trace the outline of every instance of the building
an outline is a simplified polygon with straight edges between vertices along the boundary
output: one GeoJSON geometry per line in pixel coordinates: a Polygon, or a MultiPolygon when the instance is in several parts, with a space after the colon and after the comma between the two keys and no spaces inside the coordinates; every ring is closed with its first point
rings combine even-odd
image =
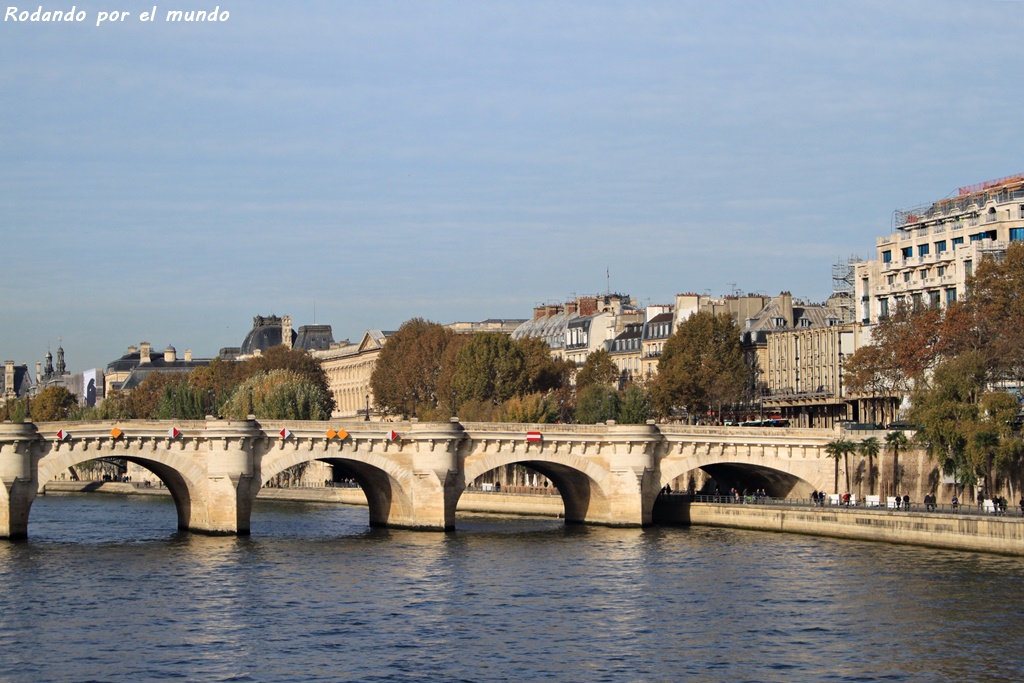
{"type": "Polygon", "coordinates": [[[615,364],[619,371],[619,379],[618,388],[623,389],[630,381],[643,378],[642,369],[643,354],[642,343],[644,324],[640,322],[630,322],[625,325],[623,331],[607,342],[606,347],[613,363],[615,364]]]}
{"type": "Polygon", "coordinates": [[[328,380],[328,384],[336,403],[334,417],[351,417],[362,416],[368,420],[372,413],[373,397],[370,381],[378,357],[392,331],[368,330],[363,335],[358,343],[343,342],[332,344],[328,349],[310,351],[311,355],[319,360],[328,380]]]}
{"type": "Polygon", "coordinates": [[[766,362],[762,379],[765,390],[761,398],[763,409],[766,413],[782,417],[795,426],[829,428],[841,421],[858,421],[859,415],[843,384],[843,369],[845,360],[862,344],[863,327],[855,323],[841,324],[833,316],[823,325],[800,325],[792,329],[777,329],[766,335],[766,362]]]}
{"type": "Polygon", "coordinates": [[[6,360],[3,374],[0,385],[0,393],[5,401],[23,398],[32,394],[34,389],[34,384],[27,364],[16,365],[14,360],[6,360]]]}
{"type": "Polygon", "coordinates": [[[480,322],[457,322],[449,324],[445,326],[457,334],[470,334],[496,332],[511,335],[524,323],[528,321],[525,319],[488,319],[480,322]]]}
{"type": "Polygon", "coordinates": [[[101,377],[104,382],[104,395],[108,395],[111,390],[130,390],[138,386],[152,373],[191,373],[194,369],[208,365],[213,359],[193,359],[191,350],[186,350],[183,357],[178,356],[175,347],[169,345],[162,353],[153,354],[150,342],[143,342],[138,346],[129,346],[126,354],[108,364],[101,377]]]}
{"type": "Polygon", "coordinates": [[[967,279],[982,258],[1004,254],[1009,242],[1024,241],[1024,174],[959,188],[955,196],[893,213],[896,233],[876,238],[876,258],[855,264],[856,300],[859,304],[861,323],[869,325],[887,317],[901,305],[937,308],[944,307],[964,295],[967,279]]]}
{"type": "Polygon", "coordinates": [[[649,379],[657,374],[658,364],[666,342],[674,331],[674,306],[649,306],[644,310],[648,320],[643,324],[642,341],[641,371],[644,378],[649,379]]]}
{"type": "Polygon", "coordinates": [[[579,297],[564,304],[550,304],[535,307],[533,318],[521,324],[511,335],[514,340],[530,336],[542,339],[552,349],[552,357],[569,359],[579,367],[583,365],[590,353],[606,347],[606,343],[625,330],[627,324],[643,322],[643,312],[637,309],[635,300],[623,293],[579,297]]]}

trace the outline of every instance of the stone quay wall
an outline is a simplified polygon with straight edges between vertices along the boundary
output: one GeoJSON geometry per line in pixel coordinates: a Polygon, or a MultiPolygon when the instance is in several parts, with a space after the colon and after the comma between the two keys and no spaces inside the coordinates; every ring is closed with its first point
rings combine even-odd
{"type": "Polygon", "coordinates": [[[685,525],[722,527],[823,536],[848,539],[889,542],[961,550],[988,552],[1024,556],[1024,520],[1020,517],[896,511],[876,508],[803,507],[774,505],[742,505],[658,500],[655,510],[655,518],[662,523],[685,525]]]}

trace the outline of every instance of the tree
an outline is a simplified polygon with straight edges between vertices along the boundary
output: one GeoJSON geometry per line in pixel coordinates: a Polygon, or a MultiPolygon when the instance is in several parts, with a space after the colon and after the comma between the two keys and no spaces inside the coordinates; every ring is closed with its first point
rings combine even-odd
{"type": "Polygon", "coordinates": [[[244,379],[260,373],[268,373],[275,370],[288,370],[304,378],[319,390],[322,402],[321,412],[329,417],[335,408],[335,401],[329,387],[329,382],[319,359],[315,358],[303,349],[293,349],[281,345],[271,348],[261,354],[243,362],[239,372],[244,379]]]}
{"type": "Polygon", "coordinates": [[[502,404],[498,419],[503,422],[536,423],[553,423],[559,420],[559,407],[553,393],[545,394],[533,393],[522,397],[518,396],[514,397],[502,404]]]}
{"type": "Polygon", "coordinates": [[[720,411],[723,404],[735,402],[742,398],[749,373],[740,345],[740,330],[728,314],[715,315],[709,312],[697,312],[685,321],[666,342],[658,366],[658,376],[653,382],[653,401],[660,414],[667,415],[676,407],[683,408],[692,416],[716,407],[720,411]]]}
{"type": "Polygon", "coordinates": [[[56,421],[66,419],[73,408],[78,405],[77,397],[63,386],[48,386],[41,390],[31,403],[31,419],[36,422],[56,421]]]}
{"type": "Polygon", "coordinates": [[[619,411],[619,396],[616,389],[600,383],[593,383],[586,387],[578,393],[575,416],[578,422],[585,424],[593,424],[615,419],[619,411]]]}
{"type": "Polygon", "coordinates": [[[908,449],[909,441],[906,436],[902,431],[892,431],[887,434],[885,438],[885,448],[893,452],[893,491],[894,495],[898,495],[899,489],[899,451],[908,449]]]}
{"type": "Polygon", "coordinates": [[[499,404],[525,392],[528,386],[525,358],[520,347],[504,333],[479,333],[471,336],[456,354],[452,385],[459,401],[474,400],[499,404]]]}
{"type": "MultiPolygon", "coordinates": [[[[429,322],[421,318],[415,318],[406,322],[388,340],[377,359],[370,381],[376,405],[384,414],[415,415],[419,407],[436,408],[442,398],[450,396],[450,391],[445,390],[443,375],[452,372],[451,355],[445,356],[448,347],[459,342],[452,331],[436,323],[429,322]]],[[[450,388],[450,374],[447,382],[450,388]]]]}
{"type": "Polygon", "coordinates": [[[541,339],[534,337],[524,337],[514,342],[523,355],[527,386],[526,392],[531,393],[555,391],[569,386],[575,367],[574,363],[565,359],[556,359],[552,357],[550,347],[541,339]]]}
{"type": "Polygon", "coordinates": [[[222,416],[234,419],[244,419],[250,412],[260,419],[324,420],[331,416],[324,408],[323,390],[306,377],[291,370],[278,369],[255,374],[237,387],[222,408],[222,416]]]}
{"type": "Polygon", "coordinates": [[[844,460],[847,489],[849,488],[850,475],[848,458],[850,454],[856,451],[856,445],[852,442],[845,439],[837,439],[827,443],[825,447],[825,451],[828,457],[834,459],[835,463],[834,482],[834,491],[838,493],[839,463],[840,457],[844,460]]]}
{"type": "Polygon", "coordinates": [[[628,386],[622,394],[617,421],[623,424],[645,424],[651,413],[651,404],[650,395],[640,386],[634,383],[628,386]]]}
{"type": "Polygon", "coordinates": [[[974,273],[968,280],[968,296],[967,303],[974,314],[973,319],[976,337],[986,348],[985,356],[995,377],[1024,384],[1024,244],[1011,243],[1002,259],[988,258],[982,259],[974,273]]]}
{"type": "Polygon", "coordinates": [[[576,374],[576,387],[578,393],[587,387],[595,384],[605,386],[614,385],[617,381],[620,373],[607,350],[599,349],[588,356],[584,364],[576,374]]]}
{"type": "Polygon", "coordinates": [[[193,420],[202,420],[206,414],[206,397],[202,390],[190,386],[187,376],[182,375],[178,382],[169,382],[164,385],[164,391],[153,413],[153,417],[157,419],[166,419],[177,418],[193,420]]]}
{"type": "Polygon", "coordinates": [[[868,490],[869,494],[874,494],[874,458],[878,456],[881,448],[881,445],[876,437],[869,437],[864,439],[858,444],[858,451],[868,459],[868,490]]]}

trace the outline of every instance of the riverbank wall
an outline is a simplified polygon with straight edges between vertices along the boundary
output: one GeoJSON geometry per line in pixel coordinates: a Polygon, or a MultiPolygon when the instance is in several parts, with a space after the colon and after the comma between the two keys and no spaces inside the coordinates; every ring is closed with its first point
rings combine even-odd
{"type": "Polygon", "coordinates": [[[951,549],[1024,556],[1024,521],[1021,517],[966,515],[948,513],[904,512],[879,508],[791,507],[776,505],[741,505],[676,501],[660,498],[655,507],[655,518],[659,523],[686,526],[707,526],[802,534],[847,539],[888,542],[951,549]]]}

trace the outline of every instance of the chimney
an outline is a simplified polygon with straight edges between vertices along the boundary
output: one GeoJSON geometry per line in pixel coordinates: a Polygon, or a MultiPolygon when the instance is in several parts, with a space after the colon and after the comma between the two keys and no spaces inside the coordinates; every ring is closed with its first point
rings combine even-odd
{"type": "Polygon", "coordinates": [[[138,352],[139,348],[133,345],[128,346],[128,354],[133,354],[137,352],[138,352]]]}
{"type": "Polygon", "coordinates": [[[192,353],[190,349],[186,349],[184,359],[187,363],[192,361],[192,353]]]}
{"type": "Polygon", "coordinates": [[[291,349],[292,347],[292,321],[291,317],[286,315],[282,319],[282,343],[286,348],[291,349]]]}
{"type": "Polygon", "coordinates": [[[142,342],[140,345],[140,364],[148,364],[151,362],[150,355],[150,350],[151,346],[149,342],[142,342]]]}
{"type": "Polygon", "coordinates": [[[579,308],[578,303],[574,301],[575,302],[566,302],[565,307],[566,317],[570,316],[577,313],[579,308]]]}
{"type": "Polygon", "coordinates": [[[545,317],[546,312],[546,308],[543,306],[536,306],[533,310],[533,321],[535,321],[545,317]]]}
{"type": "Polygon", "coordinates": [[[164,355],[164,361],[167,363],[172,363],[176,361],[176,350],[173,346],[169,345],[165,350],[164,355]]]}
{"type": "Polygon", "coordinates": [[[42,382],[42,378],[41,369],[42,365],[40,361],[36,361],[36,380],[37,384],[42,382]]]}
{"type": "Polygon", "coordinates": [[[579,314],[582,316],[588,316],[597,313],[598,309],[598,301],[597,297],[581,297],[578,299],[579,309],[579,314]]]}

